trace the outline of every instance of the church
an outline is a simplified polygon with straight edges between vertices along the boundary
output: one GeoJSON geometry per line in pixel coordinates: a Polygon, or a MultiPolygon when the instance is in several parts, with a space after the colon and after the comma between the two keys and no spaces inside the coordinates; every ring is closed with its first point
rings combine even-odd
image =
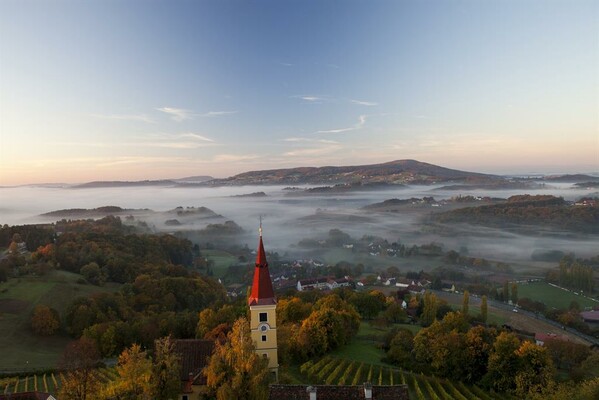
{"type": "Polygon", "coordinates": [[[259,235],[259,242],[254,271],[253,282],[250,295],[248,299],[248,303],[250,310],[250,323],[251,335],[256,347],[256,352],[263,357],[268,359],[268,367],[275,381],[278,381],[277,329],[276,318],[276,309],[277,303],[275,298],[262,238],[262,227],[260,224],[259,235]]]}
{"type": "MultiPolygon", "coordinates": [[[[268,366],[274,382],[278,382],[279,372],[277,349],[277,331],[276,312],[277,302],[275,297],[263,243],[262,227],[260,223],[259,236],[259,242],[254,271],[253,281],[248,303],[250,310],[250,326],[252,338],[255,344],[255,352],[269,360],[268,366]]],[[[409,400],[407,385],[386,385],[374,386],[367,382],[362,385],[320,385],[316,386],[302,385],[290,385],[272,384],[269,388],[269,400],[348,400],[355,399],[388,400],[409,400]]]]}

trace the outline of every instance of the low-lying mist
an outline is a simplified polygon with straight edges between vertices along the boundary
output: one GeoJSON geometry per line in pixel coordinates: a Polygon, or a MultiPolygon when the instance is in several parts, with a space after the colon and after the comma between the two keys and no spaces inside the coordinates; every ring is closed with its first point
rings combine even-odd
{"type": "Polygon", "coordinates": [[[330,229],[338,228],[357,239],[365,235],[373,235],[408,244],[442,243],[447,250],[467,247],[471,256],[509,261],[530,262],[531,253],[536,250],[560,250],[564,252],[574,252],[579,256],[596,255],[599,244],[599,236],[523,235],[497,229],[464,225],[451,226],[446,232],[431,230],[419,223],[432,211],[443,211],[443,207],[408,209],[404,212],[371,212],[361,207],[393,198],[400,199],[430,197],[441,200],[460,195],[485,196],[504,198],[518,194],[549,194],[574,200],[592,193],[589,189],[575,187],[571,184],[553,184],[541,189],[516,190],[470,191],[440,190],[440,186],[409,186],[393,189],[335,194],[306,195],[298,191],[284,190],[283,186],[244,186],[208,188],[131,187],[85,189],[30,187],[0,188],[0,223],[12,225],[53,222],[61,217],[42,217],[43,213],[65,209],[83,208],[90,209],[108,205],[137,210],[122,215],[133,215],[136,220],[144,220],[153,230],[167,232],[200,230],[208,225],[232,220],[244,229],[244,234],[230,236],[233,241],[255,247],[259,220],[262,216],[266,244],[269,249],[291,254],[302,253],[295,245],[303,238],[323,239],[330,229]],[[203,207],[210,209],[222,217],[203,218],[166,212],[179,207],[203,207]],[[241,196],[263,191],[267,196],[241,196]]]}

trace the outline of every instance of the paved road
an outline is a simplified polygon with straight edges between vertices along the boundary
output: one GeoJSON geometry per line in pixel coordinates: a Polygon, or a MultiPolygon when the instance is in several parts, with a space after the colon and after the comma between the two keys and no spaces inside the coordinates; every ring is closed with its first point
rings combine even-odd
{"type": "MultiPolygon", "coordinates": [[[[538,314],[518,308],[518,315],[524,316],[541,321],[563,330],[591,344],[599,345],[599,340],[574,329],[564,326],[558,322],[545,318],[542,314],[538,314]]],[[[514,306],[488,298],[488,305],[496,308],[510,312],[513,312],[514,306]]],[[[461,302],[463,298],[463,294],[443,292],[439,291],[432,291],[438,294],[454,296],[461,302]]],[[[470,303],[471,307],[474,305],[480,305],[480,298],[472,295],[470,297],[470,303]]]]}

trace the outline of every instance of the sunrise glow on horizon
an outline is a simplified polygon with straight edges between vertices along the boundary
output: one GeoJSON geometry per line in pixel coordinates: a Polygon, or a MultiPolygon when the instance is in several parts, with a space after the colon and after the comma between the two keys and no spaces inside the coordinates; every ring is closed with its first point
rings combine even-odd
{"type": "Polygon", "coordinates": [[[489,173],[599,173],[599,4],[595,1],[333,1],[149,1],[46,2],[48,1],[0,1],[0,185],[52,182],[164,179],[198,175],[224,177],[245,171],[303,166],[354,165],[413,159],[450,168],[489,173]]]}

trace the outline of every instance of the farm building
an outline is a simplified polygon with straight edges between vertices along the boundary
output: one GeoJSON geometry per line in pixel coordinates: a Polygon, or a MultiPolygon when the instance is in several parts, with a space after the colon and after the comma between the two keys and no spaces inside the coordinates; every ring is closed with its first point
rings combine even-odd
{"type": "Polygon", "coordinates": [[[585,322],[592,326],[599,326],[599,311],[592,310],[590,311],[585,311],[580,313],[580,315],[584,322],[585,322]]]}

